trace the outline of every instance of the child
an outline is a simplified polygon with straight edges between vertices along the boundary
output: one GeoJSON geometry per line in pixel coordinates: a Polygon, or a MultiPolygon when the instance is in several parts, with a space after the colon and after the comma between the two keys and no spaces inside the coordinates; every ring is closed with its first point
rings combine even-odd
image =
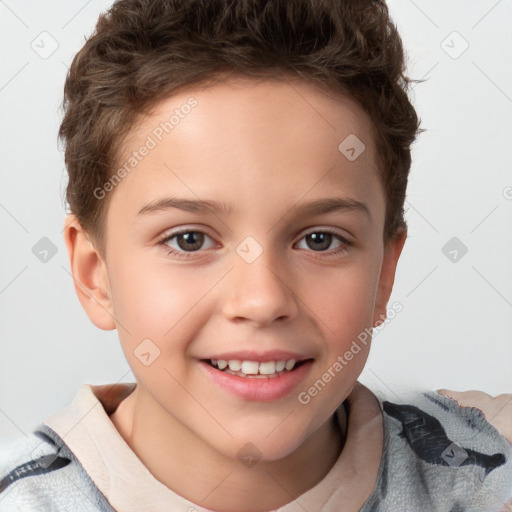
{"type": "Polygon", "coordinates": [[[120,0],[99,20],[96,31],[74,59],[65,86],[65,115],[59,132],[66,143],[69,214],[64,232],[77,294],[91,321],[101,329],[118,329],[121,346],[138,382],[82,387],[70,407],[46,419],[34,433],[0,452],[0,510],[237,511],[498,511],[512,495],[511,394],[493,399],[481,393],[411,392],[404,404],[379,398],[357,381],[368,356],[371,336],[363,335],[385,320],[397,263],[406,238],[403,206],[410,163],[410,147],[419,131],[419,120],[408,98],[402,44],[383,1],[286,0],[120,0]]]}

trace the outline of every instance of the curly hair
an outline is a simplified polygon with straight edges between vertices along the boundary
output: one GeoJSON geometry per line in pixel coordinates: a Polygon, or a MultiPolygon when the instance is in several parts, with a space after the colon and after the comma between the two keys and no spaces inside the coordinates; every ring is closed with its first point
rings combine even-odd
{"type": "Polygon", "coordinates": [[[118,0],[98,20],[95,30],[74,58],[66,78],[63,105],[64,115],[59,132],[60,140],[65,143],[65,161],[69,177],[66,194],[69,209],[101,248],[104,231],[104,222],[109,196],[99,200],[93,191],[105,184],[114,172],[121,146],[139,116],[149,112],[161,100],[188,87],[219,79],[227,72],[256,78],[278,77],[280,73],[292,73],[323,88],[347,94],[368,114],[374,126],[380,174],[386,197],[386,213],[383,237],[385,242],[397,236],[405,227],[404,204],[411,159],[410,146],[421,131],[419,118],[408,97],[410,83],[415,81],[406,76],[403,44],[384,0],[118,0]]]}

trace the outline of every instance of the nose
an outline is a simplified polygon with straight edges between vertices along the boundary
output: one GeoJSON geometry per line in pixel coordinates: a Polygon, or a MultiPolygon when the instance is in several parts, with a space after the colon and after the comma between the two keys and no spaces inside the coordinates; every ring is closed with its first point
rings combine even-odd
{"type": "Polygon", "coordinates": [[[296,317],[299,309],[296,295],[293,290],[293,282],[289,272],[283,271],[283,265],[278,264],[276,256],[269,251],[265,251],[254,261],[249,263],[237,254],[234,255],[234,267],[227,277],[228,295],[223,306],[223,313],[229,320],[239,322],[244,321],[262,326],[268,325],[277,320],[286,321],[296,317]]]}

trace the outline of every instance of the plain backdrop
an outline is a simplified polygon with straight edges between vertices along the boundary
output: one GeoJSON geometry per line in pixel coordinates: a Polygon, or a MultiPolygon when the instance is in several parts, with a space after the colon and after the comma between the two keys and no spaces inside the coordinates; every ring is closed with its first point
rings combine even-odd
{"type": "MultiPolygon", "coordinates": [[[[369,360],[360,380],[374,390],[381,390],[399,397],[406,387],[486,390],[487,394],[512,393],[512,33],[512,0],[393,0],[388,3],[407,51],[409,77],[427,80],[414,86],[411,97],[426,129],[415,144],[406,206],[409,235],[399,265],[391,303],[398,301],[404,308],[375,337],[369,360]]],[[[97,384],[135,381],[119,345],[116,331],[102,332],[89,321],[75,294],[63,239],[65,168],[57,140],[63,85],[69,63],[93,29],[99,13],[112,3],[106,0],[6,0],[0,2],[0,179],[0,440],[31,431],[44,418],[68,405],[83,383],[97,384]],[[41,246],[48,250],[46,262],[41,260],[41,246]]]]}

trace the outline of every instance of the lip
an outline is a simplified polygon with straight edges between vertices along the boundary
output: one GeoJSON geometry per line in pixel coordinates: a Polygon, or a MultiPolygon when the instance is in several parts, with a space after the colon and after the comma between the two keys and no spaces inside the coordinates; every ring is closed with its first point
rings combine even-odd
{"type": "Polygon", "coordinates": [[[309,357],[287,351],[277,350],[272,351],[261,352],[251,351],[237,351],[209,356],[201,359],[220,360],[224,360],[229,361],[229,360],[252,361],[256,362],[279,361],[287,361],[291,359],[298,361],[303,361],[311,358],[309,357]]]}
{"type": "MultiPolygon", "coordinates": [[[[267,402],[277,400],[287,396],[304,380],[311,370],[313,359],[306,359],[302,358],[303,363],[298,367],[291,371],[284,371],[280,376],[271,378],[261,378],[241,377],[229,374],[215,368],[204,360],[199,361],[200,366],[205,373],[208,379],[212,381],[216,385],[234,395],[244,400],[267,402]]],[[[295,357],[278,358],[275,360],[293,359],[295,357]]],[[[271,358],[266,360],[273,360],[274,354],[271,358]]],[[[255,359],[247,358],[246,360],[257,360],[255,359]]],[[[244,353],[244,359],[248,354],[244,353]]],[[[238,359],[238,356],[231,358],[238,359]]]]}

